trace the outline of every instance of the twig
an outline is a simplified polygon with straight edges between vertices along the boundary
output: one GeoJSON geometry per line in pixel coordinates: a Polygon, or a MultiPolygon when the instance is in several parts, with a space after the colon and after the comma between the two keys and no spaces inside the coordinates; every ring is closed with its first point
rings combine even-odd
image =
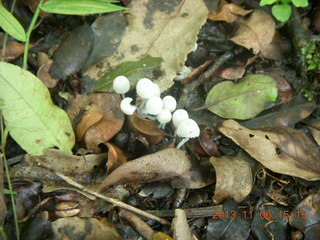
{"type": "Polygon", "coordinates": [[[129,205],[118,200],[113,198],[107,197],[95,191],[93,191],[89,189],[70,178],[60,173],[56,172],[55,173],[55,174],[64,180],[69,184],[80,189],[85,192],[92,194],[94,196],[104,200],[114,205],[125,209],[133,212],[140,215],[159,222],[162,224],[166,225],[170,225],[170,223],[166,220],[153,215],[142,210],[129,205]]]}

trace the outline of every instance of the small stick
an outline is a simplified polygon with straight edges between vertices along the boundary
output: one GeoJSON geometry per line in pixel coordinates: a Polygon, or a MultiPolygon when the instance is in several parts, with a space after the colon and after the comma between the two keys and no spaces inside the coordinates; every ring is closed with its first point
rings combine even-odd
{"type": "Polygon", "coordinates": [[[56,172],[55,173],[55,174],[64,180],[69,184],[95,196],[108,202],[113,204],[114,205],[125,209],[145,217],[159,222],[162,224],[166,225],[170,225],[170,223],[166,220],[153,215],[142,210],[129,205],[118,200],[113,198],[107,197],[95,191],[93,191],[89,189],[70,178],[60,173],[56,172]]]}

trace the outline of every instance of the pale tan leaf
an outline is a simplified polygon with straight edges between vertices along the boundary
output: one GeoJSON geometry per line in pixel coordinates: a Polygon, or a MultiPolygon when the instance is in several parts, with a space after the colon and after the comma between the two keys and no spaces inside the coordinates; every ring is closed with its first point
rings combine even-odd
{"type": "Polygon", "coordinates": [[[320,180],[320,152],[318,146],[303,132],[287,127],[275,127],[263,128],[260,130],[251,130],[242,126],[234,120],[226,120],[218,128],[218,130],[231,139],[246,151],[254,158],[269,169],[275,172],[297,177],[312,181],[316,180],[320,180]]]}
{"type": "Polygon", "coordinates": [[[233,36],[230,40],[237,44],[246,48],[253,51],[254,54],[259,54],[257,53],[262,52],[267,48],[268,48],[271,42],[275,33],[275,24],[274,20],[271,15],[261,10],[255,10],[249,18],[240,23],[240,26],[234,37],[233,36]]]}
{"type": "Polygon", "coordinates": [[[213,201],[218,204],[224,200],[233,198],[236,202],[240,203],[243,199],[249,195],[252,189],[253,182],[251,170],[249,163],[243,159],[226,156],[220,158],[216,157],[211,157],[210,161],[214,167],[216,172],[216,180],[215,193],[213,197],[213,201]]]}

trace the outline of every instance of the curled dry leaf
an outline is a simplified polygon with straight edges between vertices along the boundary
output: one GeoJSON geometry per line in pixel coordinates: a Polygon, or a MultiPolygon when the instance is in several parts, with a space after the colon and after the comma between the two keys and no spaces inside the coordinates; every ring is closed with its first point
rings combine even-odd
{"type": "Polygon", "coordinates": [[[216,157],[211,157],[210,161],[214,167],[216,172],[216,180],[215,193],[213,197],[213,201],[218,204],[224,200],[233,198],[236,202],[240,203],[243,199],[249,195],[252,189],[253,182],[251,170],[249,163],[243,159],[226,156],[220,158],[216,157]]]}
{"type": "Polygon", "coordinates": [[[123,164],[114,171],[103,181],[99,187],[100,191],[112,185],[118,184],[137,183],[151,182],[163,179],[168,179],[179,176],[191,168],[192,164],[186,152],[178,149],[172,148],[174,149],[167,149],[156,152],[156,153],[147,155],[125,163],[123,164]]]}
{"type": "Polygon", "coordinates": [[[282,102],[284,103],[288,103],[292,99],[294,92],[294,90],[292,86],[286,78],[281,76],[280,74],[281,73],[276,70],[273,71],[268,74],[268,75],[275,79],[277,83],[278,92],[282,102]]]}
{"type": "Polygon", "coordinates": [[[209,13],[207,18],[213,21],[225,21],[229,23],[231,23],[237,21],[239,18],[244,16],[253,11],[251,10],[246,10],[233,3],[230,4],[228,3],[224,0],[225,1],[221,1],[221,3],[217,12],[215,13],[209,13]]]}
{"type": "Polygon", "coordinates": [[[269,169],[275,172],[301,178],[309,181],[320,180],[320,152],[318,147],[312,140],[308,138],[306,134],[297,130],[286,127],[275,127],[263,128],[260,130],[251,130],[242,126],[234,120],[226,120],[218,128],[218,130],[231,139],[262,164],[269,169]]]}
{"type": "Polygon", "coordinates": [[[200,129],[201,129],[200,135],[198,138],[199,143],[202,148],[208,155],[209,156],[216,156],[218,152],[218,150],[217,146],[213,141],[214,134],[214,130],[211,128],[204,125],[200,125],[200,129]]]}
{"type": "Polygon", "coordinates": [[[92,104],[88,110],[84,112],[84,114],[82,118],[78,124],[77,124],[75,132],[77,141],[81,141],[85,133],[91,126],[100,121],[103,117],[103,113],[101,108],[94,104],[92,104]]]}
{"type": "Polygon", "coordinates": [[[237,44],[246,48],[253,51],[254,54],[259,54],[257,53],[262,52],[269,47],[275,33],[275,23],[273,18],[267,13],[261,10],[254,10],[250,17],[239,24],[241,24],[239,28],[234,37],[233,36],[230,40],[237,44]]]}
{"type": "Polygon", "coordinates": [[[40,66],[37,72],[37,77],[44,83],[47,88],[54,88],[57,84],[59,81],[59,79],[54,78],[50,75],[49,71],[51,66],[53,62],[51,59],[47,59],[47,61],[40,66]]]}
{"type": "Polygon", "coordinates": [[[122,128],[124,121],[124,115],[120,108],[121,97],[117,94],[109,93],[96,93],[91,96],[90,100],[90,104],[96,106],[102,110],[103,116],[100,120],[88,128],[84,135],[84,141],[88,149],[90,149],[97,153],[101,151],[98,145],[102,143],[106,143],[110,139],[122,128]]]}
{"type": "MultiPolygon", "coordinates": [[[[5,56],[4,60],[7,62],[11,62],[12,61],[18,57],[23,54],[25,45],[19,42],[15,41],[11,41],[7,43],[6,49],[5,56]]],[[[0,54],[2,55],[2,50],[1,48],[0,54]]],[[[32,47],[31,45],[30,47],[32,47]]]]}
{"type": "Polygon", "coordinates": [[[156,144],[160,142],[163,138],[164,136],[169,135],[160,129],[159,129],[155,121],[154,121],[139,117],[135,112],[134,114],[129,116],[129,122],[128,120],[129,128],[130,130],[145,137],[149,140],[151,144],[156,144]]]}
{"type": "Polygon", "coordinates": [[[108,160],[107,167],[108,165],[107,171],[108,175],[118,167],[124,163],[127,162],[127,158],[125,153],[119,148],[115,145],[107,142],[106,144],[108,148],[108,160]]]}

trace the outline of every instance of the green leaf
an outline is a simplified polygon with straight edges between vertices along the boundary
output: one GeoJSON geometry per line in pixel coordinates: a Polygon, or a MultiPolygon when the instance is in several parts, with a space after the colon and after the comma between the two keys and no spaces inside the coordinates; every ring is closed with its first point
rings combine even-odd
{"type": "Polygon", "coordinates": [[[290,18],[291,12],[291,6],[288,4],[280,4],[272,7],[272,14],[277,20],[281,22],[285,22],[290,18]]]}
{"type": "Polygon", "coordinates": [[[260,2],[260,6],[270,5],[276,2],[278,0],[261,0],[260,2]]]}
{"type": "Polygon", "coordinates": [[[11,191],[8,189],[3,189],[3,193],[6,194],[12,194],[10,195],[18,194],[16,192],[12,191],[11,191]]]}
{"type": "Polygon", "coordinates": [[[235,83],[228,81],[222,82],[214,86],[210,91],[206,99],[206,104],[210,111],[224,118],[232,118],[245,120],[254,117],[266,108],[270,102],[276,101],[277,95],[277,86],[275,80],[269,76],[257,74],[253,74],[242,79],[239,83],[235,83]]]}
{"type": "Polygon", "coordinates": [[[94,14],[110,12],[119,11],[127,9],[127,8],[111,4],[110,2],[116,2],[114,1],[89,0],[50,0],[46,2],[41,6],[41,10],[46,12],[58,14],[73,15],[81,15],[94,14]]]}
{"type": "Polygon", "coordinates": [[[65,111],[54,105],[51,99],[49,91],[39,79],[29,72],[15,65],[3,62],[0,62],[0,99],[3,99],[4,106],[1,106],[0,110],[2,111],[5,122],[11,136],[24,150],[33,155],[41,155],[44,149],[52,147],[57,147],[65,152],[70,153],[75,141],[73,130],[69,119],[65,111]]]}
{"type": "Polygon", "coordinates": [[[26,40],[26,34],[24,29],[22,26],[10,12],[2,5],[0,5],[0,27],[7,33],[19,41],[25,42],[26,40]]]}
{"type": "Polygon", "coordinates": [[[97,91],[112,91],[112,85],[114,78],[121,75],[125,76],[130,80],[131,89],[134,88],[139,79],[146,77],[152,79],[156,71],[160,69],[162,61],[162,58],[148,57],[138,61],[134,62],[132,61],[128,61],[121,64],[112,71],[107,73],[100,78],[97,82],[95,89],[97,91]]]}
{"type": "Polygon", "coordinates": [[[307,7],[309,3],[308,4],[308,0],[291,0],[291,1],[293,4],[294,5],[297,7],[307,7]]]}

